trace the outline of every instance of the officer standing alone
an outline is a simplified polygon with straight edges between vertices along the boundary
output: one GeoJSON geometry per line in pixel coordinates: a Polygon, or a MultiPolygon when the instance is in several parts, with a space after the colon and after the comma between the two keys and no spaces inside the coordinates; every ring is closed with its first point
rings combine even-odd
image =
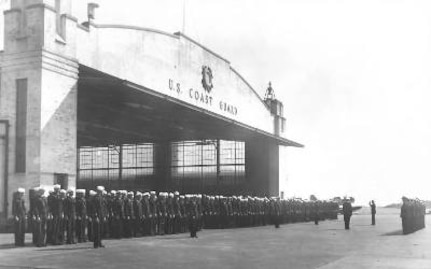
{"type": "Polygon", "coordinates": [[[345,225],[345,229],[348,230],[350,229],[350,220],[352,213],[352,207],[350,201],[351,200],[345,199],[343,205],[343,212],[345,225]]]}
{"type": "Polygon", "coordinates": [[[376,210],[376,206],[374,201],[373,199],[370,203],[371,212],[372,218],[372,225],[375,225],[375,220],[376,210]]]}

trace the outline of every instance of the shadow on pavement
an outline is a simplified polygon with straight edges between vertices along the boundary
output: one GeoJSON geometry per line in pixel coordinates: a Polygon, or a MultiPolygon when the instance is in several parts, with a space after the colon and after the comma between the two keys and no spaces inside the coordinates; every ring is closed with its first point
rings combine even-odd
{"type": "Polygon", "coordinates": [[[0,247],[0,249],[4,249],[15,248],[19,248],[17,247],[13,244],[1,244],[0,247]]]}
{"type": "Polygon", "coordinates": [[[42,248],[35,250],[38,251],[60,251],[58,250],[62,251],[75,250],[90,249],[94,249],[93,248],[92,246],[85,246],[81,247],[65,248],[55,248],[57,247],[50,248],[42,248]]]}
{"type": "Polygon", "coordinates": [[[181,240],[188,239],[194,239],[189,236],[186,237],[159,237],[155,239],[160,240],[176,240],[183,239],[181,240]]]}
{"type": "Polygon", "coordinates": [[[15,246],[15,244],[13,243],[9,243],[5,244],[0,244],[0,249],[6,249],[21,248],[30,247],[34,247],[34,245],[30,243],[26,243],[25,246],[15,246]]]}
{"type": "Polygon", "coordinates": [[[394,236],[403,235],[403,231],[401,230],[397,230],[392,232],[382,234],[382,236],[394,236]]]}

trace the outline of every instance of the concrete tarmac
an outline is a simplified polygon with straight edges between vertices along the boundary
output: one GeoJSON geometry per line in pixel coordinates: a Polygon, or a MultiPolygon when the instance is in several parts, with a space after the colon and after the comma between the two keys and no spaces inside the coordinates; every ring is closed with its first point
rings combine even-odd
{"type": "MultiPolygon", "coordinates": [[[[13,247],[13,234],[0,234],[0,268],[170,268],[288,268],[299,269],[306,268],[337,269],[346,268],[431,269],[431,228],[426,228],[409,235],[402,235],[399,210],[387,209],[378,209],[376,226],[370,226],[371,218],[366,209],[359,214],[352,217],[351,230],[345,230],[341,215],[338,220],[320,222],[318,226],[311,223],[284,224],[278,230],[272,226],[218,230],[205,230],[198,233],[199,239],[192,239],[186,234],[103,241],[106,248],[92,249],[92,243],[71,245],[53,246],[38,248],[31,246],[31,234],[26,235],[27,246],[23,248],[13,247]]],[[[427,216],[427,226],[431,227],[431,218],[427,216]]]]}

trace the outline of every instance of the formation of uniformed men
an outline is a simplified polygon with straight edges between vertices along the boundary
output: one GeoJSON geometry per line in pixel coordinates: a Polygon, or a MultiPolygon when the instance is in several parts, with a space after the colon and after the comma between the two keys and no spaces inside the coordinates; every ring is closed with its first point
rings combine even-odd
{"type": "MultiPolygon", "coordinates": [[[[102,247],[101,238],[127,238],[141,236],[172,234],[190,232],[190,237],[197,237],[197,232],[203,228],[226,228],[258,226],[271,224],[278,228],[280,224],[287,223],[313,221],[317,224],[319,220],[337,219],[338,204],[330,201],[305,201],[298,199],[289,199],[285,200],[278,197],[270,197],[232,196],[191,194],[181,195],[177,192],[135,192],[123,190],[112,190],[108,193],[103,186],[98,186],[96,191],[80,189],[74,190],[62,190],[59,185],[54,185],[54,191],[50,191],[47,197],[44,188],[35,188],[31,190],[30,200],[29,223],[33,233],[33,243],[37,246],[42,247],[48,244],[58,245],[63,244],[72,244],[89,241],[93,241],[95,248],[102,247]]],[[[23,189],[21,189],[14,201],[14,214],[16,222],[16,239],[17,245],[23,245],[23,234],[25,230],[25,223],[26,211],[23,196],[23,189]]]]}
{"type": "Polygon", "coordinates": [[[406,197],[402,197],[403,203],[401,207],[401,214],[403,234],[407,234],[412,233],[418,230],[425,228],[425,222],[426,206],[421,200],[417,199],[410,199],[406,197]]]}

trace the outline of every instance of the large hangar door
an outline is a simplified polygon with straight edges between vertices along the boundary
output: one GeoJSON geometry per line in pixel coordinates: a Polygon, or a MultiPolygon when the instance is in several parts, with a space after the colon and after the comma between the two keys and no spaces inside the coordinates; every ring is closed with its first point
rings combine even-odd
{"type": "Polygon", "coordinates": [[[8,138],[9,126],[8,121],[0,121],[0,187],[0,221],[6,220],[7,216],[8,200],[9,199],[8,195],[7,168],[8,162],[7,158],[8,146],[8,138]]]}

